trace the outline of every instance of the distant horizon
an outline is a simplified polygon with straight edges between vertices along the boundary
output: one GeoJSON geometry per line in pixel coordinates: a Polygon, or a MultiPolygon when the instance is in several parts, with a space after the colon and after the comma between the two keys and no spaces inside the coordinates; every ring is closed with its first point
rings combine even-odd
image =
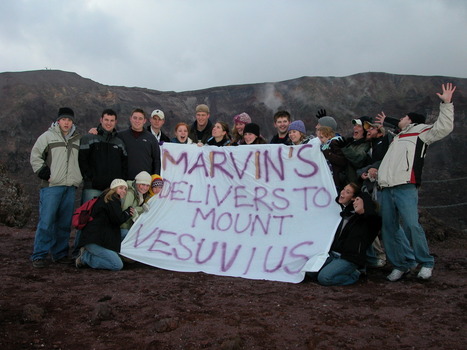
{"type": "Polygon", "coordinates": [[[116,87],[139,88],[158,91],[165,92],[172,92],[181,93],[193,91],[208,90],[208,89],[224,87],[237,86],[253,85],[258,84],[272,84],[290,81],[299,79],[304,78],[345,78],[357,75],[368,74],[383,74],[401,76],[426,77],[441,77],[457,79],[467,79],[467,78],[453,76],[439,75],[404,74],[372,71],[366,72],[361,72],[343,76],[332,75],[328,76],[302,76],[294,78],[277,81],[270,81],[236,84],[219,85],[197,89],[191,90],[182,90],[178,91],[170,90],[162,90],[141,86],[114,85],[110,84],[106,84],[88,77],[82,75],[77,72],[69,71],[58,69],[46,68],[48,69],[36,69],[17,71],[6,71],[0,72],[0,74],[17,73],[39,72],[54,71],[75,74],[79,76],[84,79],[88,79],[102,85],[116,87]]]}

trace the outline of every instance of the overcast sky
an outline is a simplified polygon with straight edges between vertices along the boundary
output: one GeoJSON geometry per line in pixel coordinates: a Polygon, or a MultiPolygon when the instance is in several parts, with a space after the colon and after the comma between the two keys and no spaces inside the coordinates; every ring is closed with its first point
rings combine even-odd
{"type": "Polygon", "coordinates": [[[326,1],[298,0],[87,0],[0,0],[0,72],[51,69],[75,72],[81,76],[108,85],[136,86],[165,91],[187,91],[219,86],[280,81],[306,76],[345,76],[368,71],[404,74],[467,77],[467,1],[463,0],[330,0],[326,1]]]}

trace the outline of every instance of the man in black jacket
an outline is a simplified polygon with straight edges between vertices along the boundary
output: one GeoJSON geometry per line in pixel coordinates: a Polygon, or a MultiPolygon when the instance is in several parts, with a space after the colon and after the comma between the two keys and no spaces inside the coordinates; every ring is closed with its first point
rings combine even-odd
{"type": "Polygon", "coordinates": [[[147,120],[144,110],[138,108],[132,111],[130,119],[130,127],[126,130],[119,132],[118,135],[124,142],[128,156],[128,179],[133,180],[136,175],[142,171],[146,171],[150,174],[160,174],[161,167],[160,148],[155,136],[144,128],[147,120]]]}
{"type": "MultiPolygon", "coordinates": [[[[128,163],[127,154],[124,142],[117,136],[117,132],[115,128],[117,123],[117,115],[115,111],[111,109],[106,109],[102,112],[96,135],[92,133],[87,134],[81,138],[79,153],[78,158],[80,170],[84,181],[83,190],[81,198],[81,204],[99,195],[110,186],[111,182],[116,178],[127,179],[128,163]]],[[[78,252],[77,248],[80,235],[80,231],[76,231],[74,250],[72,255],[76,256],[78,252]]]]}

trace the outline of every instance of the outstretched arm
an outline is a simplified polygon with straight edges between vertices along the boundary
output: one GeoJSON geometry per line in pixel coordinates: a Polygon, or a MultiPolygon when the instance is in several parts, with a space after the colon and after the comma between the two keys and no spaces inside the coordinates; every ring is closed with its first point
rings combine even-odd
{"type": "Polygon", "coordinates": [[[452,83],[447,83],[446,86],[446,88],[444,84],[442,84],[442,94],[438,93],[437,94],[440,99],[445,103],[451,103],[452,97],[453,94],[456,89],[456,87],[455,85],[454,87],[452,83]]]}

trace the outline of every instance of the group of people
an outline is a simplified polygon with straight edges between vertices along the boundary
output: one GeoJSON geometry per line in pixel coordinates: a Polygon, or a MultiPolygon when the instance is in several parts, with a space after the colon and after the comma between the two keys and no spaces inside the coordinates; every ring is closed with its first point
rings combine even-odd
{"type": "MultiPolygon", "coordinates": [[[[142,109],[135,109],[130,116],[130,127],[125,131],[116,132],[117,116],[114,110],[106,109],[102,113],[98,127],[82,137],[76,132],[74,111],[66,107],[60,108],[56,122],[36,141],[31,153],[31,166],[42,182],[40,194],[40,214],[31,258],[35,267],[45,267],[49,251],[54,262],[117,270],[123,267],[119,254],[121,241],[136,218],[144,210],[147,198],[162,188],[160,146],[165,142],[217,146],[236,146],[267,143],[258,126],[245,111],[233,117],[232,134],[227,123],[220,121],[211,123],[209,106],[202,104],[196,107],[195,114],[196,120],[191,124],[177,123],[172,139],[162,131],[165,120],[164,112],[159,109],[153,111],[146,128],[146,115],[142,109]],[[82,202],[99,196],[92,213],[96,218],[75,236],[75,260],[68,257],[71,218],[74,208],[75,191],[83,179],[82,202]]],[[[456,87],[449,83],[437,94],[441,100],[439,118],[431,125],[425,123],[425,115],[411,112],[399,119],[387,117],[383,111],[374,118],[363,116],[352,120],[352,136],[344,137],[337,133],[337,121],[323,110],[318,111],[315,135],[308,135],[303,120],[293,120],[288,111],[278,111],[274,116],[274,126],[277,132],[268,143],[291,145],[311,144],[320,148],[328,164],[339,195],[336,200],[342,207],[342,220],[335,235],[327,261],[317,275],[317,281],[323,285],[355,283],[366,266],[384,267],[386,259],[395,267],[387,278],[395,282],[419,265],[418,278],[427,279],[431,278],[434,261],[429,252],[425,234],[418,221],[417,202],[424,156],[428,145],[446,136],[452,131],[454,117],[452,97],[456,87]]]]}

